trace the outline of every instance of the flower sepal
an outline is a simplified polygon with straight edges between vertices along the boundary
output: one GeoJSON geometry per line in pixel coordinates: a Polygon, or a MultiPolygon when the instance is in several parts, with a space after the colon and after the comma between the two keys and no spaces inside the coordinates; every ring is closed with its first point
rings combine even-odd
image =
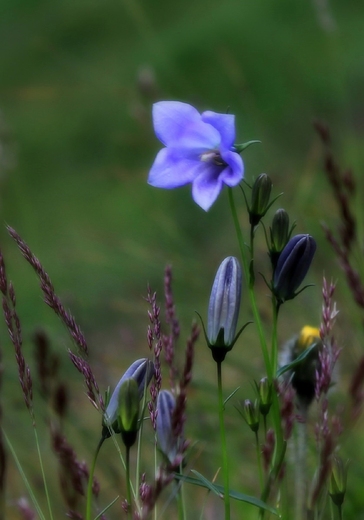
{"type": "Polygon", "coordinates": [[[224,338],[224,328],[222,327],[219,331],[218,335],[215,342],[213,343],[210,342],[207,334],[203,320],[200,314],[196,312],[200,319],[204,334],[207,345],[211,349],[213,359],[218,363],[224,361],[226,355],[234,346],[243,331],[249,324],[254,322],[250,321],[243,325],[240,329],[236,334],[231,343],[226,344],[224,338]]]}
{"type": "Polygon", "coordinates": [[[243,143],[234,145],[234,151],[240,154],[247,148],[252,145],[255,144],[261,144],[261,141],[259,140],[253,140],[243,143]]]}

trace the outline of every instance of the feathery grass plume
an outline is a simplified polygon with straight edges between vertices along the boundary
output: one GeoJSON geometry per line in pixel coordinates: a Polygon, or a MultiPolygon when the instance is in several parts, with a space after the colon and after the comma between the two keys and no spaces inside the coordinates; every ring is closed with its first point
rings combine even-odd
{"type": "Polygon", "coordinates": [[[78,348],[79,348],[80,352],[86,355],[88,354],[88,347],[84,336],[80,328],[71,314],[65,310],[60,300],[56,294],[50,278],[35,255],[34,256],[27,244],[22,239],[14,229],[7,225],[7,230],[18,246],[21,253],[25,259],[33,268],[38,276],[40,282],[40,286],[44,297],[44,301],[60,318],[65,325],[78,348]]]}
{"type": "Polygon", "coordinates": [[[142,503],[142,510],[140,514],[137,512],[134,513],[135,520],[144,520],[148,519],[156,504],[158,499],[162,492],[174,479],[174,474],[164,466],[160,466],[157,470],[153,487],[145,482],[145,477],[143,477],[139,491],[142,503]]]}
{"type": "Polygon", "coordinates": [[[56,387],[53,393],[52,403],[52,407],[55,412],[61,421],[65,418],[67,412],[69,401],[68,389],[66,384],[62,382],[59,382],[56,387]]]}
{"type": "Polygon", "coordinates": [[[327,282],[324,277],[322,293],[323,297],[322,314],[320,329],[320,335],[322,342],[322,349],[319,353],[319,368],[316,372],[315,396],[320,405],[319,416],[315,428],[317,449],[320,458],[319,467],[311,488],[309,508],[313,510],[326,484],[331,471],[332,462],[332,458],[338,443],[338,438],[342,430],[341,421],[339,416],[335,416],[330,417],[329,408],[329,403],[327,395],[332,385],[333,381],[334,368],[341,351],[338,346],[332,332],[338,312],[333,297],[335,289],[335,284],[327,282]]]}
{"type": "Polygon", "coordinates": [[[180,334],[180,326],[175,307],[172,286],[172,269],[170,265],[167,265],[165,269],[164,278],[165,308],[166,323],[169,325],[169,334],[163,335],[163,344],[165,360],[169,368],[170,384],[172,390],[175,386],[175,382],[178,371],[174,363],[175,357],[175,346],[180,334]]]}
{"type": "MultiPolygon", "coordinates": [[[[80,328],[77,324],[74,318],[63,306],[55,291],[49,276],[44,269],[37,257],[35,257],[28,246],[13,228],[7,226],[8,232],[17,244],[20,251],[24,258],[33,268],[38,276],[45,303],[52,309],[65,325],[83,357],[88,355],[88,349],[86,341],[80,328]]],[[[75,354],[69,349],[69,356],[76,369],[84,376],[87,389],[87,395],[96,409],[104,410],[104,403],[90,365],[84,358],[75,354]]]]}
{"type": "Polygon", "coordinates": [[[16,360],[18,367],[19,380],[22,390],[25,403],[28,410],[32,418],[34,425],[35,423],[35,419],[33,405],[33,384],[29,366],[26,364],[22,349],[22,333],[20,321],[16,309],[16,300],[14,288],[11,282],[7,280],[4,258],[0,250],[0,290],[3,296],[2,300],[3,306],[3,313],[10,338],[14,346],[16,360]]]}
{"type": "Polygon", "coordinates": [[[148,310],[148,315],[150,322],[147,331],[147,340],[149,348],[154,353],[154,374],[152,382],[150,386],[150,391],[151,399],[148,403],[148,408],[153,428],[156,429],[156,420],[157,414],[156,405],[157,397],[161,387],[162,380],[160,356],[163,344],[161,331],[160,308],[156,301],[156,292],[152,293],[148,284],[146,301],[150,304],[151,310],[148,310]]]}
{"type": "MultiPolygon", "coordinates": [[[[172,426],[174,433],[177,437],[183,437],[184,424],[186,419],[185,414],[187,398],[187,388],[192,378],[192,372],[194,356],[194,347],[200,333],[200,329],[196,323],[193,323],[190,337],[188,337],[185,354],[185,362],[183,372],[179,384],[179,390],[176,399],[176,405],[173,413],[172,422],[172,426]]],[[[181,447],[181,456],[187,448],[186,444],[181,447]]]]}
{"type": "Polygon", "coordinates": [[[33,339],[34,343],[35,358],[37,374],[37,380],[39,381],[41,394],[45,398],[49,398],[52,393],[52,387],[59,370],[60,363],[59,356],[51,351],[49,339],[44,331],[38,330],[34,335],[33,339]]]}
{"type": "MultiPolygon", "coordinates": [[[[85,496],[85,490],[89,476],[89,471],[85,462],[80,462],[77,458],[76,454],[64,435],[60,431],[53,427],[51,430],[52,447],[58,459],[59,465],[59,480],[60,486],[65,503],[70,512],[74,513],[77,512],[80,502],[85,496]]],[[[94,478],[92,490],[94,497],[98,496],[100,489],[98,481],[94,478]]]]}
{"type": "Polygon", "coordinates": [[[324,170],[333,192],[339,212],[340,224],[335,234],[325,223],[323,227],[327,239],[333,248],[338,258],[341,267],[345,275],[348,286],[351,291],[354,301],[360,308],[364,309],[364,282],[355,266],[355,256],[353,252],[354,247],[359,246],[361,251],[361,244],[358,238],[357,231],[357,220],[352,208],[354,204],[353,198],[356,191],[356,183],[352,172],[349,168],[344,169],[338,164],[331,149],[331,136],[328,126],[317,120],[315,127],[322,141],[325,148],[324,155],[324,170]]]}
{"type": "Polygon", "coordinates": [[[98,410],[105,411],[105,406],[104,401],[93,373],[90,364],[86,360],[81,357],[76,355],[70,350],[68,350],[68,354],[71,360],[75,367],[84,377],[85,382],[87,390],[86,394],[90,401],[93,406],[98,410]]]}

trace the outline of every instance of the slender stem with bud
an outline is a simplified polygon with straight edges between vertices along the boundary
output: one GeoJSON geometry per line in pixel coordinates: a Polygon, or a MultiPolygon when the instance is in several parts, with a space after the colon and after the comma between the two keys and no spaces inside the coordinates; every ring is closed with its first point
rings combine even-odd
{"type": "MultiPolygon", "coordinates": [[[[269,381],[272,381],[273,377],[267,346],[256,301],[255,297],[254,288],[249,282],[249,293],[254,319],[255,323],[257,327],[258,333],[263,355],[267,373],[269,381]]],[[[228,188],[230,207],[233,219],[239,245],[245,276],[246,280],[250,281],[250,272],[245,249],[246,245],[245,245],[240,226],[236,208],[234,200],[232,188],[228,188]]]]}
{"type": "Polygon", "coordinates": [[[227,451],[225,430],[224,419],[224,403],[222,391],[222,379],[221,362],[217,362],[218,395],[219,420],[220,428],[220,433],[222,453],[223,463],[224,494],[225,514],[225,520],[230,520],[230,499],[229,476],[228,458],[227,451]]]}
{"type": "Polygon", "coordinates": [[[130,471],[130,446],[126,446],[126,482],[127,490],[128,512],[128,520],[132,520],[132,494],[131,490],[130,471]]]}

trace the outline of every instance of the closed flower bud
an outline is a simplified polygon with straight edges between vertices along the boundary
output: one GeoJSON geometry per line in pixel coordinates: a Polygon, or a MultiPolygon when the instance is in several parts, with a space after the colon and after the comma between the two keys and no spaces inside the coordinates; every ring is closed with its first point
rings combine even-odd
{"type": "Polygon", "coordinates": [[[158,445],[161,451],[168,459],[171,464],[174,462],[178,453],[178,440],[173,431],[172,422],[173,414],[176,404],[175,398],[171,392],[166,390],[161,390],[158,395],[157,404],[157,411],[158,411],[156,423],[156,432],[158,445]]]}
{"type": "Polygon", "coordinates": [[[256,226],[264,215],[269,207],[270,198],[272,186],[272,182],[270,178],[267,174],[264,173],[259,175],[255,181],[252,189],[252,193],[251,206],[249,210],[250,223],[252,226],[256,226]]]}
{"type": "Polygon", "coordinates": [[[240,306],[242,277],[241,268],[238,260],[234,257],[227,257],[221,264],[217,272],[212,289],[210,299],[208,313],[208,317],[207,338],[209,346],[213,351],[217,349],[223,349],[225,353],[233,347],[236,339],[236,330],[240,306]]]}
{"type": "Polygon", "coordinates": [[[283,209],[278,209],[275,214],[273,218],[272,225],[270,228],[270,239],[271,243],[269,247],[269,253],[274,271],[275,267],[276,269],[277,262],[280,254],[288,242],[291,232],[289,228],[289,216],[287,212],[283,209]]]}
{"type": "Polygon", "coordinates": [[[341,507],[344,501],[346,491],[347,477],[347,464],[344,464],[341,458],[334,456],[332,463],[332,469],[331,476],[329,482],[329,493],[331,498],[336,506],[341,507]]]}
{"type": "Polygon", "coordinates": [[[273,394],[273,385],[269,381],[267,377],[263,377],[259,382],[257,386],[259,398],[259,409],[262,415],[265,416],[269,413],[270,408],[272,404],[273,394]]]}
{"type": "Polygon", "coordinates": [[[288,365],[293,362],[308,349],[313,348],[304,359],[291,370],[286,373],[286,377],[290,380],[295,391],[301,412],[304,412],[311,404],[315,396],[315,390],[317,373],[320,368],[320,363],[319,354],[322,348],[322,343],[320,337],[320,332],[318,328],[313,327],[306,325],[301,330],[299,334],[294,336],[283,345],[280,363],[281,366],[288,365]]]}
{"type": "Polygon", "coordinates": [[[304,279],[311,264],[316,248],[316,244],[313,238],[309,235],[302,235],[297,235],[290,239],[280,255],[277,264],[274,274],[273,285],[273,292],[279,302],[282,303],[295,297],[298,288],[304,279]]]}
{"type": "Polygon", "coordinates": [[[146,358],[142,358],[134,362],[127,370],[120,380],[111,396],[111,397],[106,409],[103,422],[103,430],[102,435],[106,438],[110,436],[110,432],[109,428],[112,427],[115,433],[119,433],[120,431],[118,423],[119,392],[125,380],[131,378],[137,383],[138,395],[139,401],[143,396],[145,387],[148,386],[154,373],[154,363],[146,358]]]}
{"type": "Polygon", "coordinates": [[[259,407],[257,401],[253,403],[251,400],[247,399],[244,401],[243,410],[243,416],[246,422],[252,431],[256,433],[258,431],[259,427],[259,407]]]}
{"type": "Polygon", "coordinates": [[[122,384],[119,391],[118,400],[118,423],[125,446],[130,447],[133,445],[136,439],[138,428],[139,406],[140,402],[138,386],[137,382],[132,378],[127,378],[122,384]]]}

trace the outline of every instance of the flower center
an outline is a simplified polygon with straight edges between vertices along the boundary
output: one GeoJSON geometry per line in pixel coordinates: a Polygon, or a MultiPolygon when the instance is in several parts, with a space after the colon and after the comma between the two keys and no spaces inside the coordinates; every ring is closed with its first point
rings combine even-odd
{"type": "Polygon", "coordinates": [[[200,160],[203,162],[211,162],[215,164],[217,166],[225,166],[226,164],[224,160],[223,160],[219,151],[219,150],[214,149],[216,150],[210,150],[200,155],[200,160]]]}

